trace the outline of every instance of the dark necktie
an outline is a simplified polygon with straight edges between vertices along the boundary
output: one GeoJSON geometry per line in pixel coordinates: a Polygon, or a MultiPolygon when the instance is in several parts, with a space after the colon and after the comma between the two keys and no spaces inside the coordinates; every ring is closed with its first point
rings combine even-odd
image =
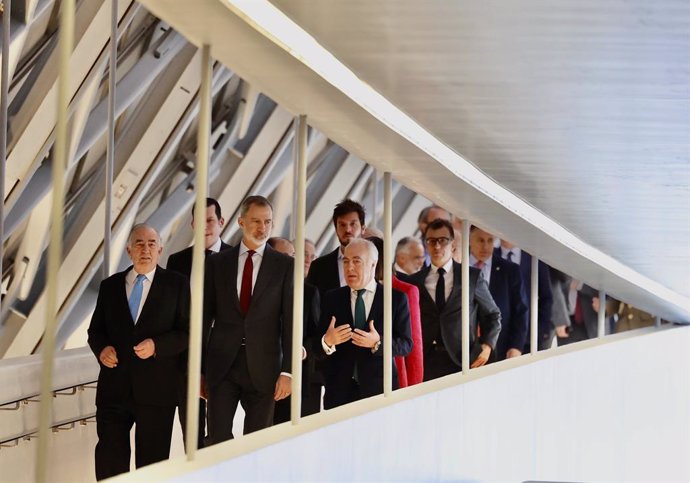
{"type": "Polygon", "coordinates": [[[214,253],[212,250],[208,249],[206,249],[205,252],[205,256],[208,256],[214,253]]]}
{"type": "Polygon", "coordinates": [[[251,300],[252,290],[253,262],[252,257],[255,251],[250,249],[247,253],[247,257],[245,261],[242,277],[240,295],[240,307],[243,314],[248,312],[251,300]]]}
{"type": "Polygon", "coordinates": [[[445,278],[444,276],[446,272],[443,268],[439,268],[437,272],[438,274],[438,278],[436,286],[435,298],[437,307],[440,314],[442,312],[445,305],[445,278]]]}
{"type": "Polygon", "coordinates": [[[354,325],[356,329],[366,330],[366,311],[365,304],[363,298],[364,293],[366,289],[361,289],[357,290],[357,297],[355,302],[354,319],[354,325]]]}
{"type": "Polygon", "coordinates": [[[513,252],[511,251],[510,250],[507,254],[507,260],[510,262],[512,262],[513,252]]]}

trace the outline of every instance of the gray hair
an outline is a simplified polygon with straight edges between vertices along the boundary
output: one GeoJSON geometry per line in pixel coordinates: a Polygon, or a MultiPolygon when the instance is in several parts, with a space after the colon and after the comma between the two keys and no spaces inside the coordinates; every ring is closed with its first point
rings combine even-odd
{"type": "Polygon", "coordinates": [[[399,253],[407,250],[411,244],[417,244],[423,246],[420,239],[413,237],[407,236],[400,239],[396,246],[395,253],[396,257],[399,253]]]}
{"type": "Polygon", "coordinates": [[[138,223],[132,227],[128,236],[127,246],[131,248],[132,244],[133,234],[140,229],[145,228],[153,230],[156,233],[158,245],[162,246],[160,234],[157,229],[150,225],[146,223],[138,223]]]}
{"type": "Polygon", "coordinates": [[[252,205],[263,206],[263,207],[268,206],[273,212],[273,207],[267,198],[259,195],[252,195],[244,199],[241,205],[240,210],[240,217],[244,218],[252,205]]]}
{"type": "Polygon", "coordinates": [[[349,242],[346,248],[347,249],[354,246],[355,247],[359,245],[364,246],[368,250],[371,261],[376,262],[378,261],[378,251],[376,247],[373,243],[366,239],[360,238],[355,238],[349,242]]]}

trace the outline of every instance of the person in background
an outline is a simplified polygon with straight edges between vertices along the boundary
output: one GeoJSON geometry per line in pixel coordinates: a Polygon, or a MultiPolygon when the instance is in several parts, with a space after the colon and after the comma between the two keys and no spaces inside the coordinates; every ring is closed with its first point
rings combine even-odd
{"type": "Polygon", "coordinates": [[[316,247],[313,241],[309,239],[305,239],[305,252],[304,273],[306,278],[308,276],[311,264],[316,257],[316,247]]]}
{"type": "Polygon", "coordinates": [[[424,265],[425,258],[424,249],[421,242],[418,238],[410,237],[403,237],[396,246],[395,255],[394,271],[398,274],[410,275],[419,271],[424,265]]]}

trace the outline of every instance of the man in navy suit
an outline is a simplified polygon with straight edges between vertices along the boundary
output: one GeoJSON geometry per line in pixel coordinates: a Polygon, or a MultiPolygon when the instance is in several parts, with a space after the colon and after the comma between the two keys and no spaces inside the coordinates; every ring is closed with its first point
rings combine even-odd
{"type": "MultiPolygon", "coordinates": [[[[383,287],[375,281],[375,275],[378,253],[373,243],[363,239],[354,239],[345,247],[343,263],[347,286],[326,292],[323,298],[319,333],[323,334],[321,345],[326,358],[324,373],[325,386],[324,407],[329,409],[361,399],[383,393],[383,350],[381,346],[383,330],[383,287]]],[[[404,293],[393,290],[392,316],[392,341],[393,356],[405,356],[411,351],[412,343],[408,302],[404,293]]],[[[396,367],[391,359],[393,375],[393,389],[398,388],[396,367]]]]}
{"type": "Polygon", "coordinates": [[[208,336],[202,360],[202,365],[208,392],[208,422],[210,439],[213,444],[233,438],[233,421],[237,406],[240,402],[245,410],[244,435],[272,425],[275,401],[289,397],[291,390],[291,360],[294,259],[275,250],[266,244],[272,230],[273,212],[271,203],[263,196],[249,196],[242,202],[238,222],[243,235],[239,246],[208,257],[206,267],[204,309],[204,329],[208,336]]]}
{"type": "MultiPolygon", "coordinates": [[[[549,268],[544,262],[538,261],[538,350],[544,350],[550,348],[553,338],[555,328],[551,321],[553,300],[549,268]]],[[[528,322],[530,319],[531,275],[531,268],[532,258],[530,254],[525,252],[506,240],[501,240],[501,245],[494,250],[494,254],[505,260],[515,263],[519,266],[528,310],[528,322]]],[[[529,337],[525,345],[524,352],[530,352],[530,342],[529,337]]]]}
{"type": "Polygon", "coordinates": [[[328,291],[346,285],[345,277],[342,264],[344,249],[353,239],[360,238],[365,227],[365,211],[361,204],[349,199],[345,199],[336,205],[333,212],[332,220],[340,246],[330,253],[320,257],[312,262],[308,272],[307,281],[318,288],[322,295],[328,291]]]}
{"type": "MultiPolygon", "coordinates": [[[[231,248],[231,246],[223,242],[220,238],[221,231],[224,223],[219,203],[214,198],[206,198],[205,247],[206,256],[231,248]]],[[[170,255],[167,262],[167,269],[183,274],[189,281],[191,272],[193,247],[189,247],[183,250],[170,255]]],[[[179,399],[178,404],[178,414],[183,436],[183,441],[186,445],[187,386],[187,377],[181,377],[178,392],[179,399]]],[[[206,436],[206,400],[199,397],[198,447],[202,449],[206,436]]],[[[188,354],[185,350],[180,359],[181,372],[187,375],[188,354]]],[[[195,225],[194,209],[192,209],[192,229],[195,225]]]]}
{"type": "Polygon", "coordinates": [[[130,429],[136,423],[135,444],[135,458],[137,468],[168,458],[180,375],[179,358],[188,345],[189,303],[189,281],[177,273],[159,268],[157,264],[162,248],[159,235],[154,228],[144,224],[134,225],[126,248],[134,266],[102,281],[94,313],[88,331],[88,344],[100,363],[99,381],[96,396],[98,441],[95,452],[96,479],[101,480],[130,470],[130,429]]]}
{"type": "Polygon", "coordinates": [[[496,346],[496,350],[492,356],[491,361],[500,361],[508,358],[520,356],[524,348],[527,336],[528,327],[527,306],[519,266],[494,254],[494,246],[495,236],[473,225],[470,229],[470,264],[481,270],[484,277],[488,282],[491,294],[501,313],[501,330],[496,346]]]}

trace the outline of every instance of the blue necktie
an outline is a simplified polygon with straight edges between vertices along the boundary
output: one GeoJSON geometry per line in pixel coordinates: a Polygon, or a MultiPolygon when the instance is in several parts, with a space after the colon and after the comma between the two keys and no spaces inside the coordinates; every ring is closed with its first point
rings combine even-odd
{"type": "Polygon", "coordinates": [[[143,282],[146,278],[146,276],[142,274],[138,274],[135,281],[129,300],[129,307],[132,319],[136,324],[137,316],[143,293],[143,282]]]}

